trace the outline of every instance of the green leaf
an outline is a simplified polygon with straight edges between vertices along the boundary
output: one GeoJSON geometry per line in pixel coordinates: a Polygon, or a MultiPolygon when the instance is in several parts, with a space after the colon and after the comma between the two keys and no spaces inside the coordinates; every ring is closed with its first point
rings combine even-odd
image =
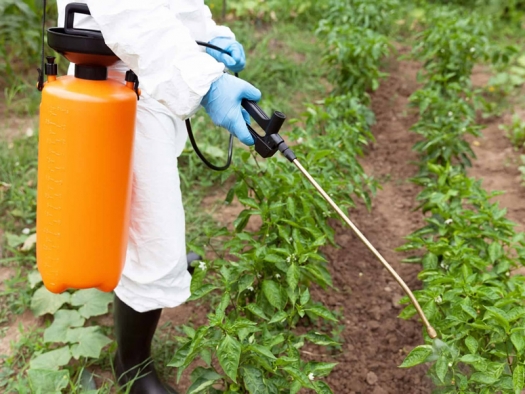
{"type": "Polygon", "coordinates": [[[182,330],[188,337],[193,339],[195,336],[195,329],[191,327],[184,325],[180,328],[182,328],[182,330]]]}
{"type": "Polygon", "coordinates": [[[8,246],[12,248],[15,248],[23,244],[28,237],[27,235],[18,235],[11,233],[7,232],[3,235],[7,241],[8,246]]]}
{"type": "Polygon", "coordinates": [[[477,340],[473,337],[472,336],[468,336],[465,340],[465,344],[472,354],[478,353],[477,352],[478,348],[478,344],[477,340]]]}
{"type": "Polygon", "coordinates": [[[94,326],[90,327],[74,328],[68,330],[66,336],[66,341],[73,344],[71,347],[71,353],[75,359],[79,359],[81,357],[90,357],[96,359],[100,357],[101,350],[107,345],[112,342],[110,339],[101,333],[98,326],[94,326]]]}
{"type": "Polygon", "coordinates": [[[290,394],[295,394],[299,393],[302,388],[302,384],[298,381],[293,381],[290,387],[290,394]]]}
{"type": "Polygon", "coordinates": [[[245,274],[247,275],[243,275],[239,281],[239,287],[238,291],[241,292],[245,290],[253,284],[255,280],[255,275],[251,274],[245,274]]]}
{"type": "Polygon", "coordinates": [[[498,378],[483,372],[477,372],[473,374],[472,375],[470,379],[471,381],[488,385],[491,385],[498,381],[498,378]]]}
{"type": "Polygon", "coordinates": [[[317,394],[334,394],[330,387],[325,382],[321,381],[318,381],[314,382],[315,389],[317,394]]]}
{"type": "Polygon", "coordinates": [[[284,258],[281,256],[274,254],[268,254],[264,256],[264,261],[276,264],[281,263],[284,261],[284,258]]]}
{"type": "Polygon", "coordinates": [[[317,316],[319,316],[327,320],[335,322],[338,322],[338,320],[329,310],[322,306],[321,306],[316,305],[304,310],[308,311],[317,316]]]}
{"type": "Polygon", "coordinates": [[[76,306],[82,306],[79,310],[80,315],[87,319],[91,317],[103,315],[108,313],[108,306],[113,300],[113,293],[106,293],[96,289],[87,289],[85,290],[80,290],[74,293],[71,298],[71,305],[76,306]]]}
{"type": "Polygon", "coordinates": [[[521,354],[523,350],[525,347],[525,340],[523,336],[523,333],[519,332],[514,332],[516,333],[511,334],[511,340],[518,354],[521,354]]]}
{"type": "Polygon", "coordinates": [[[85,319],[75,310],[60,310],[55,313],[53,322],[44,332],[44,342],[66,342],[66,334],[69,328],[76,327],[80,327],[84,325],[85,319]]]}
{"type": "Polygon", "coordinates": [[[288,197],[287,200],[286,205],[287,203],[287,209],[291,216],[292,217],[296,217],[296,212],[294,200],[293,201],[292,197],[288,197]]]}
{"type": "Polygon", "coordinates": [[[203,297],[213,291],[219,288],[218,287],[210,284],[208,284],[203,286],[198,289],[193,293],[191,295],[188,301],[192,301],[197,300],[203,297]]]}
{"type": "Polygon", "coordinates": [[[270,337],[267,341],[266,339],[264,343],[267,348],[272,349],[273,347],[278,345],[284,342],[285,340],[284,336],[282,334],[278,334],[280,335],[270,337]]]}
{"type": "Polygon", "coordinates": [[[246,365],[241,368],[241,374],[243,378],[244,384],[246,388],[250,394],[269,394],[267,385],[264,381],[263,375],[260,369],[256,368],[252,366],[246,365]]]}
{"type": "Polygon", "coordinates": [[[502,246],[497,241],[493,241],[490,245],[488,249],[490,259],[493,264],[504,254],[502,246]]]}
{"type": "Polygon", "coordinates": [[[200,354],[201,357],[204,362],[209,366],[211,366],[212,360],[212,355],[209,349],[203,349],[200,354]]]}
{"type": "Polygon", "coordinates": [[[262,289],[265,296],[268,301],[271,305],[281,311],[285,306],[286,300],[283,300],[281,289],[280,285],[275,282],[271,280],[264,280],[262,285],[262,289]]]}
{"type": "Polygon", "coordinates": [[[235,220],[233,224],[236,231],[237,232],[242,232],[248,223],[251,216],[259,213],[259,211],[247,210],[243,210],[235,220]]]}
{"type": "Polygon", "coordinates": [[[307,304],[310,300],[310,293],[308,287],[303,293],[300,298],[300,302],[303,306],[307,304]]]}
{"type": "Polygon", "coordinates": [[[182,365],[179,369],[177,376],[177,383],[181,378],[183,372],[193,361],[199,352],[205,348],[204,340],[206,336],[209,331],[209,327],[204,325],[198,328],[195,334],[190,343],[190,346],[182,365]]]}
{"type": "Polygon", "coordinates": [[[191,342],[188,342],[178,349],[172,359],[168,364],[169,367],[173,367],[180,368],[184,363],[189,353],[191,345],[191,342]]]}
{"type": "Polygon", "coordinates": [[[336,346],[340,344],[331,338],[326,335],[319,333],[315,332],[311,332],[307,334],[306,333],[305,339],[315,344],[322,346],[336,346]]]}
{"type": "Polygon", "coordinates": [[[201,393],[205,390],[213,385],[217,380],[223,377],[212,369],[205,369],[199,366],[191,375],[193,383],[188,390],[186,394],[194,394],[201,393]]]}
{"type": "Polygon", "coordinates": [[[255,344],[248,346],[248,350],[252,351],[259,354],[269,358],[273,360],[277,359],[276,358],[275,356],[270,350],[263,346],[255,344]]]}
{"type": "Polygon", "coordinates": [[[61,391],[68,386],[70,378],[68,370],[53,371],[48,369],[29,369],[28,372],[29,381],[32,389],[31,393],[40,394],[58,394],[63,392],[61,391]]]}
{"type": "Polygon", "coordinates": [[[510,325],[508,321],[508,317],[507,317],[505,312],[499,308],[486,306],[485,308],[487,309],[487,314],[485,315],[485,319],[486,319],[488,315],[496,320],[500,325],[502,327],[505,329],[505,332],[509,333],[510,329],[510,325]]]}
{"type": "Polygon", "coordinates": [[[225,315],[225,311],[229,304],[231,300],[230,299],[230,293],[229,291],[225,291],[222,296],[219,304],[217,308],[215,313],[218,319],[221,321],[224,319],[225,315]]]}
{"type": "Polygon", "coordinates": [[[285,320],[288,316],[287,312],[281,311],[275,314],[270,321],[269,324],[279,323],[285,320]]]}
{"type": "Polygon", "coordinates": [[[305,367],[305,373],[310,374],[308,373],[313,373],[315,377],[317,377],[328,376],[338,363],[334,363],[314,362],[309,362],[305,367]]]}
{"type": "Polygon", "coordinates": [[[445,383],[446,373],[447,375],[448,369],[448,363],[446,358],[442,355],[438,359],[435,366],[436,374],[442,383],[445,383]]]}
{"type": "Polygon", "coordinates": [[[407,356],[403,362],[400,366],[400,368],[408,368],[424,363],[427,359],[433,352],[432,346],[426,345],[420,345],[413,349],[407,356]]]}
{"type": "Polygon", "coordinates": [[[30,285],[30,288],[33,289],[39,284],[42,283],[42,277],[39,271],[37,270],[32,270],[28,275],[28,281],[30,285]]]}
{"type": "Polygon", "coordinates": [[[520,394],[524,387],[525,383],[525,369],[523,365],[517,365],[514,370],[513,373],[512,379],[513,383],[513,386],[515,394],[520,394]]]}
{"type": "Polygon", "coordinates": [[[287,272],[287,282],[291,289],[294,290],[296,289],[299,282],[300,276],[300,272],[298,266],[294,263],[292,263],[289,268],[287,272]]]}
{"type": "Polygon", "coordinates": [[[191,294],[195,293],[203,286],[203,282],[206,276],[207,271],[202,269],[198,267],[195,267],[191,280],[190,289],[191,294]]]}
{"type": "Polygon", "coordinates": [[[240,359],[241,351],[241,346],[239,342],[235,339],[227,335],[221,342],[217,350],[217,355],[220,364],[226,374],[235,382],[237,382],[237,373],[240,359]]]}
{"type": "Polygon", "coordinates": [[[323,288],[327,286],[333,287],[332,278],[331,278],[329,273],[328,272],[324,267],[322,268],[318,266],[310,264],[311,265],[304,266],[303,268],[311,274],[323,288]]]}
{"type": "Polygon", "coordinates": [[[44,353],[36,357],[30,361],[30,368],[38,370],[58,370],[59,367],[64,366],[68,364],[71,358],[71,352],[69,346],[64,346],[64,347],[44,353]]]}
{"type": "Polygon", "coordinates": [[[300,382],[303,387],[313,389],[313,386],[306,374],[298,369],[294,368],[290,366],[283,367],[283,369],[286,372],[296,380],[300,382]]]}
{"type": "Polygon", "coordinates": [[[262,319],[267,320],[268,320],[268,318],[260,307],[255,304],[248,304],[245,308],[256,316],[262,319]]]}
{"type": "Polygon", "coordinates": [[[477,313],[475,309],[468,305],[462,304],[460,304],[460,305],[463,310],[464,311],[473,318],[476,319],[477,317],[477,313]]]}
{"type": "Polygon", "coordinates": [[[70,293],[55,294],[50,292],[43,286],[37,290],[33,296],[31,302],[31,309],[36,316],[41,316],[47,314],[53,314],[57,312],[65,303],[69,303],[71,298],[70,293]]]}
{"type": "Polygon", "coordinates": [[[211,368],[197,367],[191,372],[190,377],[191,382],[195,382],[198,378],[205,377],[209,379],[217,379],[222,378],[222,375],[218,374],[215,370],[211,368]]]}
{"type": "Polygon", "coordinates": [[[254,199],[246,197],[239,197],[238,199],[241,204],[245,206],[247,206],[254,209],[259,209],[259,207],[257,203],[254,199]]]}

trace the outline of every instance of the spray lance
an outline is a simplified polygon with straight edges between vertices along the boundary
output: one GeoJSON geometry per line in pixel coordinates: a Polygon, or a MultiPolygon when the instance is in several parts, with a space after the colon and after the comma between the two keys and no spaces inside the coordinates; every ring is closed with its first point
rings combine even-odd
{"type": "MultiPolygon", "coordinates": [[[[255,142],[255,151],[263,158],[273,157],[278,151],[302,173],[324,199],[353,231],[382,264],[401,287],[406,294],[417,311],[426,328],[428,334],[431,339],[436,339],[438,335],[436,331],[431,325],[414,295],[408,286],[401,277],[366,237],[302,165],[292,150],[281,137],[279,133],[286,119],[286,115],[279,111],[274,111],[270,118],[255,102],[244,99],[241,105],[264,131],[264,135],[260,135],[247,123],[247,127],[255,142]]],[[[186,124],[191,144],[197,154],[206,165],[215,170],[221,171],[226,169],[230,166],[232,157],[233,135],[230,138],[227,163],[223,166],[219,167],[212,164],[206,159],[197,146],[191,127],[191,122],[187,119],[186,124]]],[[[197,41],[198,44],[225,53],[226,51],[214,45],[197,41]]]]}

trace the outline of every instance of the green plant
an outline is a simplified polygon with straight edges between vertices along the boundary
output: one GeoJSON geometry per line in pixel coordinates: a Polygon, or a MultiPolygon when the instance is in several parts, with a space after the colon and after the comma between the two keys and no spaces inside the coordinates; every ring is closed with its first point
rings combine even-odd
{"type": "MultiPolygon", "coordinates": [[[[402,366],[407,367],[426,361],[435,362],[430,372],[435,384],[447,393],[508,393],[523,389],[524,358],[525,344],[522,333],[525,315],[522,298],[525,291],[525,277],[511,275],[512,269],[522,266],[525,261],[525,236],[514,230],[514,224],[505,218],[506,211],[489,200],[497,194],[484,191],[479,182],[467,177],[461,168],[449,166],[436,166],[429,164],[429,171],[435,179],[419,179],[419,183],[425,184],[427,188],[418,196],[423,212],[432,213],[426,220],[427,225],[409,236],[407,244],[399,249],[410,252],[415,252],[420,256],[409,258],[410,262],[422,263],[423,269],[418,277],[424,282],[424,290],[418,291],[417,296],[430,320],[441,335],[443,342],[416,348],[407,358],[402,366]]],[[[408,318],[416,312],[410,305],[402,313],[402,318],[408,318]]]]}
{"type": "MultiPolygon", "coordinates": [[[[488,58],[489,48],[487,37],[480,33],[475,16],[471,17],[472,26],[465,26],[458,13],[448,11],[437,16],[437,29],[428,29],[419,35],[422,39],[415,51],[425,61],[423,77],[424,88],[412,95],[411,104],[419,108],[420,119],[412,129],[425,138],[414,146],[421,158],[420,173],[412,181],[424,189],[418,196],[419,207],[426,216],[426,225],[407,237],[407,243],[399,250],[413,254],[406,262],[421,264],[423,269],[419,275],[424,287],[415,293],[429,319],[440,335],[440,339],[415,348],[407,357],[400,367],[409,367],[426,362],[432,363],[429,373],[437,388],[434,392],[445,394],[459,393],[463,394],[518,393],[524,388],[525,369],[523,362],[525,343],[521,332],[525,315],[522,299],[525,281],[524,276],[512,276],[512,270],[523,265],[525,257],[525,235],[514,230],[515,225],[505,217],[506,211],[490,200],[499,193],[488,193],[481,187],[481,183],[467,176],[464,170],[474,156],[471,148],[464,138],[465,133],[479,135],[481,128],[476,123],[476,111],[478,102],[474,101],[470,77],[474,61],[488,58]],[[468,51],[468,46],[472,44],[475,51],[468,51]]],[[[400,316],[408,319],[417,312],[409,305],[400,316]]]]}
{"type": "MultiPolygon", "coordinates": [[[[313,379],[327,375],[336,364],[302,362],[299,350],[307,342],[325,346],[338,344],[333,339],[314,330],[301,336],[295,333],[298,322],[303,319],[338,321],[329,310],[311,300],[308,288],[312,282],[324,288],[332,285],[325,260],[317,251],[326,241],[333,242],[333,231],[327,224],[327,218],[334,216],[327,204],[317,196],[302,192],[309,184],[298,172],[290,172],[290,164],[282,158],[264,161],[244,151],[235,168],[236,182],[227,197],[227,202],[236,197],[246,208],[234,222],[234,233],[225,230],[213,236],[226,238],[221,248],[213,247],[219,258],[209,263],[201,263],[193,276],[191,288],[193,300],[199,299],[216,290],[222,295],[213,304],[208,324],[197,329],[186,329],[187,338],[170,364],[178,368],[178,377],[198,357],[207,362],[208,368],[195,370],[192,374],[193,385],[190,392],[198,387],[211,387],[222,381],[223,391],[209,391],[216,392],[278,393],[291,388],[294,393],[305,387],[321,392],[331,392],[326,384],[313,379]],[[261,226],[255,230],[245,231],[249,220],[255,216],[260,217],[261,226]],[[224,374],[215,369],[211,361],[216,357],[224,374]]],[[[346,129],[334,125],[326,128],[326,136],[304,142],[295,148],[305,164],[314,169],[314,174],[336,199],[350,206],[349,194],[363,189],[364,178],[355,173],[353,182],[344,181],[337,174],[352,170],[357,172],[355,149],[364,144],[362,132],[356,127],[344,146],[331,145],[331,149],[314,149],[316,142],[329,144],[331,132],[340,137],[346,129]],[[342,153],[342,158],[332,155],[335,149],[342,153]]],[[[356,118],[360,120],[361,130],[369,130],[365,111],[355,103],[352,111],[342,112],[331,118],[330,110],[348,103],[349,98],[335,98],[327,101],[329,110],[316,114],[326,119],[346,119],[346,125],[353,125],[356,118]]],[[[296,134],[302,138],[305,130],[298,129],[296,134]]]]}
{"type": "Polygon", "coordinates": [[[276,0],[267,0],[263,1],[253,0],[227,0],[226,2],[213,0],[209,2],[210,7],[217,15],[223,8],[226,4],[226,13],[231,13],[240,18],[251,19],[262,21],[274,21],[301,18],[308,20],[315,18],[320,9],[324,8],[322,3],[312,0],[301,1],[295,0],[286,0],[282,1],[276,0]]]}
{"type": "Polygon", "coordinates": [[[471,159],[476,157],[468,142],[464,138],[469,134],[479,138],[481,127],[475,123],[476,114],[472,105],[468,91],[456,98],[452,96],[446,97],[441,92],[428,87],[415,92],[410,99],[411,105],[419,108],[420,120],[410,129],[425,138],[415,144],[414,149],[421,155],[422,171],[428,162],[440,164],[456,161],[464,167],[471,166],[471,159]]]}
{"type": "MultiPolygon", "coordinates": [[[[35,64],[38,64],[41,42],[41,26],[42,2],[37,0],[4,0],[0,5],[0,14],[2,17],[0,24],[0,68],[2,79],[9,84],[22,71],[35,64]]],[[[56,20],[56,6],[55,1],[48,1],[48,17],[50,21],[56,20]]]]}
{"type": "Polygon", "coordinates": [[[350,25],[365,28],[383,34],[388,34],[397,8],[401,6],[399,0],[385,0],[380,2],[372,0],[331,0],[327,2],[327,9],[324,19],[320,21],[320,25],[323,29],[326,25],[337,26],[350,25]]]}
{"type": "Polygon", "coordinates": [[[36,173],[37,151],[37,134],[30,137],[18,139],[8,144],[0,144],[0,214],[3,219],[3,231],[21,232],[22,228],[29,228],[33,227],[36,219],[36,173]]]}
{"type": "Polygon", "coordinates": [[[520,158],[522,165],[518,167],[519,170],[521,174],[522,179],[522,183],[525,187],[525,155],[521,155],[520,158]]]}
{"type": "Polygon", "coordinates": [[[424,63],[425,86],[437,90],[442,94],[452,91],[459,92],[471,88],[471,81],[470,77],[475,63],[489,58],[490,54],[488,35],[492,28],[490,21],[475,13],[466,16],[455,10],[446,7],[436,10],[430,15],[427,22],[431,28],[426,29],[417,35],[416,39],[417,43],[413,50],[414,55],[424,63]]]}
{"type": "MultiPolygon", "coordinates": [[[[340,94],[349,92],[358,97],[364,96],[367,91],[375,91],[379,86],[379,80],[387,75],[380,70],[380,62],[389,52],[389,38],[369,29],[348,25],[342,25],[329,29],[326,33],[329,49],[324,58],[325,62],[337,71],[331,76],[335,92],[340,94]]],[[[326,25],[320,28],[326,29],[326,25]]]]}
{"type": "Polygon", "coordinates": [[[525,144],[525,124],[522,120],[519,115],[513,115],[511,124],[507,125],[500,126],[500,129],[504,130],[507,136],[517,151],[523,148],[525,144]]]}
{"type": "Polygon", "coordinates": [[[367,92],[377,90],[380,79],[387,75],[380,70],[381,62],[390,52],[389,38],[380,32],[387,30],[391,24],[391,15],[397,2],[393,0],[380,3],[368,0],[353,0],[348,3],[337,0],[332,0],[329,4],[330,8],[325,17],[319,23],[317,34],[326,40],[327,49],[323,60],[336,71],[330,75],[335,94],[351,94],[369,103],[367,92]]]}
{"type": "Polygon", "coordinates": [[[59,392],[69,384],[70,370],[59,370],[59,368],[68,365],[73,358],[81,361],[87,358],[98,359],[103,348],[113,342],[102,333],[99,326],[91,324],[86,324],[91,317],[108,314],[108,304],[112,302],[113,296],[109,293],[104,293],[96,289],[82,290],[71,293],[54,294],[49,292],[37,278],[32,286],[40,286],[35,292],[31,301],[31,309],[36,316],[53,315],[53,323],[43,331],[43,341],[46,346],[39,352],[35,352],[32,357],[27,372],[31,386],[42,389],[42,382],[46,380],[46,387],[59,392]],[[65,308],[66,303],[74,308],[65,308]]]}

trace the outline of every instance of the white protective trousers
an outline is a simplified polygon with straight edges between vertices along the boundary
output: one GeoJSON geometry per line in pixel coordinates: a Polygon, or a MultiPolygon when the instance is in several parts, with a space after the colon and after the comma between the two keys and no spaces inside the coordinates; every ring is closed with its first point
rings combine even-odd
{"type": "MultiPolygon", "coordinates": [[[[213,22],[209,8],[200,0],[79,0],[89,6],[92,16],[75,15],[75,27],[102,31],[106,43],[121,60],[109,69],[109,77],[124,82],[124,73],[130,68],[138,75],[142,92],[137,111],[129,239],[125,266],[120,282],[115,291],[120,299],[139,313],[166,307],[175,307],[185,302],[190,295],[191,277],[187,270],[185,236],[185,221],[181,195],[177,159],[185,146],[187,134],[183,120],[195,113],[212,83],[222,75],[224,67],[195,44],[195,39],[207,42],[216,37],[235,37],[227,27],[218,26],[213,22]]],[[[71,0],[57,0],[60,26],[64,25],[65,7],[71,0]]]]}

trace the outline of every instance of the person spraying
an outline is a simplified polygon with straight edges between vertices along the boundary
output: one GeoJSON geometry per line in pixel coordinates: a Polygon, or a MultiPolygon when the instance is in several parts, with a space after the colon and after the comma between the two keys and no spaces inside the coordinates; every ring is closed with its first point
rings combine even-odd
{"type": "MultiPolygon", "coordinates": [[[[240,106],[243,99],[258,102],[261,97],[260,91],[248,83],[225,72],[225,67],[234,72],[239,72],[245,67],[246,59],[242,45],[237,42],[231,30],[214,22],[210,11],[203,0],[84,0],[92,15],[77,15],[75,22],[75,28],[101,31],[106,44],[120,60],[108,68],[108,78],[124,82],[126,71],[131,69],[140,80],[141,96],[137,104],[133,153],[132,184],[129,224],[129,236],[124,267],[120,281],[115,289],[114,315],[115,333],[118,348],[114,362],[119,385],[131,385],[130,393],[167,394],[176,391],[161,382],[150,359],[151,343],[163,308],[175,308],[189,299],[191,277],[187,269],[184,214],[177,161],[184,148],[187,136],[184,120],[190,117],[202,106],[215,124],[226,129],[246,145],[253,145],[254,141],[246,125],[249,121],[249,114],[240,106]],[[198,46],[195,41],[203,41],[224,49],[226,53],[198,46]]],[[[71,1],[58,0],[59,20],[63,24],[66,7],[71,1]]]]}

